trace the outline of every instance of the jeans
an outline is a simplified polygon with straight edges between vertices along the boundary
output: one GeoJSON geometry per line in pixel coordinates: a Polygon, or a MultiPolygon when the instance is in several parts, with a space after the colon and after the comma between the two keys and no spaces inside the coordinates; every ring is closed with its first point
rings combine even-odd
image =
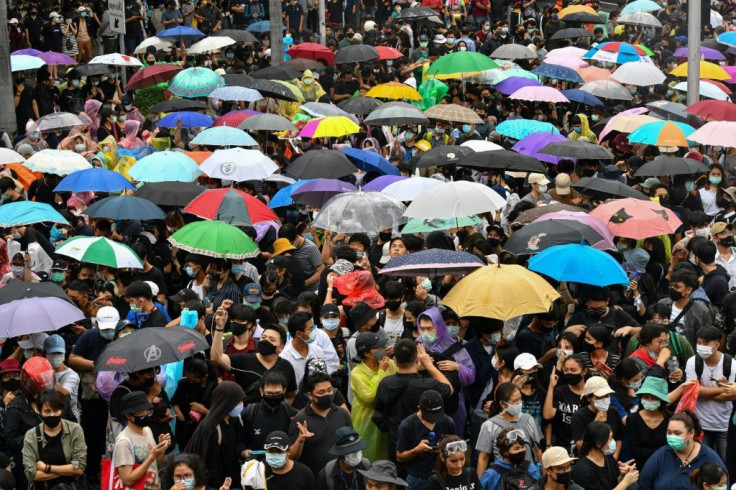
{"type": "Polygon", "coordinates": [[[713,431],[704,430],[704,435],[702,443],[706,445],[715,451],[723,462],[726,460],[727,444],[727,432],[713,431]]]}
{"type": "Polygon", "coordinates": [[[408,484],[405,490],[425,490],[428,482],[428,477],[423,477],[412,475],[408,475],[406,479],[408,484]]]}

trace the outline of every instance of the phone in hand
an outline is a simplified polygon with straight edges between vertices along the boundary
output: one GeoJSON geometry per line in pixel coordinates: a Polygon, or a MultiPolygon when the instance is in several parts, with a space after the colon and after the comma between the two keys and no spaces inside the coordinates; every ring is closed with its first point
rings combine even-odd
{"type": "Polygon", "coordinates": [[[611,368],[605,364],[599,361],[595,364],[595,366],[596,370],[600,373],[607,372],[608,374],[612,374],[613,372],[612,368],[611,368]]]}

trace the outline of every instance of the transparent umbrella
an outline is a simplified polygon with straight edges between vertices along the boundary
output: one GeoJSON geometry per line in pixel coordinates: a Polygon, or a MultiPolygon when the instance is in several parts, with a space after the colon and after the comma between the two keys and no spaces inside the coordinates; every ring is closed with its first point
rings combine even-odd
{"type": "Polygon", "coordinates": [[[391,229],[397,224],[404,224],[408,219],[402,216],[406,208],[399,200],[389,195],[373,191],[358,191],[343,193],[333,197],[325,204],[315,218],[314,227],[330,230],[334,233],[377,233],[382,230],[391,229]]]}
{"type": "Polygon", "coordinates": [[[41,117],[36,124],[37,130],[44,132],[50,132],[63,129],[68,129],[77,126],[83,126],[86,124],[75,114],[64,112],[54,112],[41,117]]]}

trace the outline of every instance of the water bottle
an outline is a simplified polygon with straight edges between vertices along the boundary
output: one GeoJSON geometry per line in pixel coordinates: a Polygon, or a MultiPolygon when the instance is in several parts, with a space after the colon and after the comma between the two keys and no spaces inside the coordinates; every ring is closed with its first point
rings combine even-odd
{"type": "MultiPolygon", "coordinates": [[[[667,360],[666,365],[667,368],[670,375],[674,372],[679,369],[679,364],[678,359],[674,356],[671,357],[671,358],[667,360]]],[[[671,378],[670,381],[672,382],[671,378]]]]}
{"type": "Polygon", "coordinates": [[[437,446],[436,437],[436,435],[434,431],[430,431],[428,435],[428,445],[433,448],[437,446]]]}

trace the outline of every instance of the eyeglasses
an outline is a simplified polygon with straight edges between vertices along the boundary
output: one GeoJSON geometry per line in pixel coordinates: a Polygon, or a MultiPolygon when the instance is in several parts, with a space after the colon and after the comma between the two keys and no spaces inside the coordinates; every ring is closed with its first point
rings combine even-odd
{"type": "Polygon", "coordinates": [[[194,475],[190,473],[189,474],[181,475],[174,476],[173,479],[174,483],[180,483],[185,482],[185,481],[194,479],[194,475]]]}
{"type": "Polygon", "coordinates": [[[444,455],[449,456],[457,452],[461,452],[465,453],[467,450],[467,443],[463,439],[459,441],[454,441],[447,444],[444,449],[444,455]]]}

